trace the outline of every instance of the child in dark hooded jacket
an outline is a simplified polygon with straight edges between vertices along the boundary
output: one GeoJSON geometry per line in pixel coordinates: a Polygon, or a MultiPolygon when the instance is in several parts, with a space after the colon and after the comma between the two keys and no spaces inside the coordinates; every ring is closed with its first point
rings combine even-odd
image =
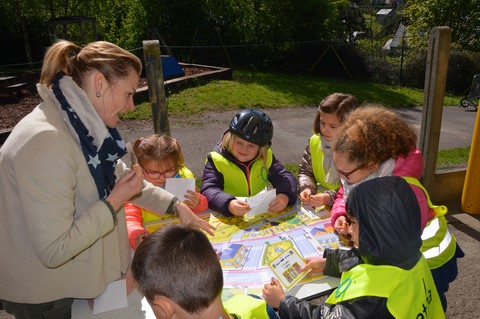
{"type": "Polygon", "coordinates": [[[348,220],[348,231],[355,246],[350,250],[325,250],[323,257],[307,258],[307,264],[303,270],[312,269],[312,272],[322,272],[327,275],[342,275],[339,286],[322,305],[314,305],[291,296],[286,296],[277,279],[272,278],[272,282],[265,284],[263,291],[264,297],[269,305],[279,309],[280,318],[332,318],[446,318],[428,265],[420,250],[422,244],[419,208],[414,191],[402,177],[388,176],[371,179],[360,184],[352,190],[346,204],[348,220]]]}

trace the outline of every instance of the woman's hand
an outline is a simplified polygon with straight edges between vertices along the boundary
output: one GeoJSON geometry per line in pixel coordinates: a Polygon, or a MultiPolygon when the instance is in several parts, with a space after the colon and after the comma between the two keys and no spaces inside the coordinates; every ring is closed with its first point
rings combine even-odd
{"type": "Polygon", "coordinates": [[[191,225],[192,226],[203,230],[209,234],[214,236],[213,230],[217,229],[212,225],[198,216],[194,213],[192,211],[185,203],[180,202],[176,207],[177,212],[179,217],[183,224],[191,225]]]}
{"type": "Polygon", "coordinates": [[[185,199],[184,202],[189,208],[194,209],[197,207],[200,202],[200,198],[198,193],[195,192],[188,189],[187,194],[184,195],[185,199]]]}
{"type": "Polygon", "coordinates": [[[268,304],[269,305],[274,308],[279,308],[281,300],[284,298],[285,294],[283,289],[280,283],[276,278],[272,278],[270,283],[265,284],[263,290],[262,289],[263,295],[263,297],[268,304]]]}
{"type": "Polygon", "coordinates": [[[134,196],[140,193],[143,187],[143,183],[144,179],[143,171],[139,165],[135,164],[131,170],[117,180],[115,185],[108,197],[106,198],[111,205],[116,212],[123,204],[134,196]]]}
{"type": "Polygon", "coordinates": [[[231,201],[230,202],[228,208],[231,214],[235,215],[236,216],[242,216],[246,214],[251,209],[247,202],[236,199],[235,199],[231,201]]]}
{"type": "Polygon", "coordinates": [[[300,270],[301,272],[309,270],[311,270],[308,274],[308,276],[312,276],[323,272],[325,268],[326,263],[326,259],[322,257],[313,257],[311,258],[306,258],[305,261],[307,262],[305,266],[300,270]]]}
{"type": "Polygon", "coordinates": [[[311,189],[307,188],[300,192],[299,197],[300,201],[305,204],[311,205],[310,200],[311,195],[312,197],[312,193],[311,189]]]}
{"type": "Polygon", "coordinates": [[[274,213],[282,212],[287,207],[288,203],[288,197],[284,194],[278,194],[275,198],[275,199],[270,202],[268,207],[268,211],[274,213]]]}
{"type": "Polygon", "coordinates": [[[340,234],[343,235],[347,235],[348,233],[348,222],[346,216],[339,216],[336,220],[334,226],[335,231],[340,234]]]}

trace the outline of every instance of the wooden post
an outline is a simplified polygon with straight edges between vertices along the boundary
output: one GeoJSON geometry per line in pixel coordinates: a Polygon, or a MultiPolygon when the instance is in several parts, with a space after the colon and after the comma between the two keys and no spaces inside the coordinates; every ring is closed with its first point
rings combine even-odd
{"type": "Polygon", "coordinates": [[[424,91],[424,102],[420,135],[419,148],[424,157],[424,164],[422,182],[426,189],[430,192],[434,181],[441,128],[443,109],[443,104],[445,91],[452,30],[447,26],[433,27],[430,33],[427,57],[424,91]]]}
{"type": "Polygon", "coordinates": [[[160,45],[158,40],[147,40],[143,42],[143,47],[145,63],[145,67],[147,79],[149,95],[151,106],[154,131],[157,134],[163,134],[170,135],[170,131],[167,110],[167,104],[161,60],[160,45]]]}

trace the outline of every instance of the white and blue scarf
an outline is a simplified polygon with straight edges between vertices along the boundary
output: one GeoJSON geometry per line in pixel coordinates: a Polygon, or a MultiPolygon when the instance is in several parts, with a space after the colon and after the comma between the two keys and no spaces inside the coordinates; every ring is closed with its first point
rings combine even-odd
{"type": "MultiPolygon", "coordinates": [[[[100,200],[108,196],[115,185],[116,177],[114,173],[117,160],[127,153],[124,142],[116,128],[106,128],[107,131],[102,140],[96,140],[90,133],[84,122],[88,123],[91,130],[96,130],[92,125],[93,121],[85,116],[83,117],[79,115],[75,108],[82,113],[86,113],[79,109],[76,103],[70,103],[62,90],[64,86],[67,88],[69,83],[74,81],[69,77],[65,77],[64,81],[68,82],[61,85],[61,81],[64,75],[61,71],[52,81],[52,90],[62,109],[67,115],[71,125],[77,133],[81,147],[83,152],[91,174],[94,179],[100,200]]],[[[85,96],[81,97],[74,96],[74,92],[68,92],[67,96],[70,97],[78,98],[85,103],[85,96]]],[[[87,107],[93,108],[89,102],[87,107]]]]}

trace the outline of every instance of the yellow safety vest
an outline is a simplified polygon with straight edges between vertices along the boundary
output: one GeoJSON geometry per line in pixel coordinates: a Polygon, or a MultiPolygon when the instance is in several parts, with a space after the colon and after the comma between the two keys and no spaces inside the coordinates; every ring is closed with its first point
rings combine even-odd
{"type": "Polygon", "coordinates": [[[311,160],[313,173],[317,182],[321,184],[325,188],[331,190],[337,190],[340,185],[338,181],[334,184],[330,184],[325,181],[325,173],[323,165],[323,160],[324,154],[321,148],[321,140],[319,135],[315,134],[310,139],[309,144],[311,156],[311,160]]]}
{"type": "Polygon", "coordinates": [[[433,209],[435,213],[435,217],[428,222],[422,233],[422,246],[421,250],[426,259],[430,269],[435,269],[440,267],[450,260],[454,256],[456,249],[456,240],[453,234],[449,231],[445,217],[448,210],[446,206],[442,205],[441,206],[433,205],[431,201],[428,193],[418,180],[412,177],[403,177],[410,184],[418,186],[424,191],[429,207],[433,209]]]}
{"type": "Polygon", "coordinates": [[[216,168],[224,177],[224,183],[223,190],[227,193],[239,197],[247,197],[255,195],[265,189],[268,183],[268,172],[273,160],[273,154],[271,148],[268,148],[267,153],[266,167],[263,160],[264,159],[258,159],[251,165],[247,175],[236,165],[217,152],[211,152],[210,154],[216,168]]]}
{"type": "Polygon", "coordinates": [[[441,302],[429,267],[423,256],[411,270],[406,270],[393,266],[381,265],[361,264],[354,267],[350,270],[342,273],[341,282],[337,289],[332,293],[326,301],[329,305],[362,297],[371,296],[386,298],[387,302],[386,304],[389,311],[395,318],[425,318],[440,319],[445,317],[441,302]]]}
{"type": "Polygon", "coordinates": [[[242,319],[269,319],[265,300],[256,298],[246,295],[236,295],[228,299],[224,304],[225,310],[230,314],[235,315],[242,319]]]}
{"type": "MultiPolygon", "coordinates": [[[[159,216],[149,211],[142,208],[142,211],[143,223],[146,223],[158,220],[159,216]]],[[[194,178],[194,175],[188,168],[184,166],[179,169],[178,173],[181,177],[182,178],[194,178]]]]}

